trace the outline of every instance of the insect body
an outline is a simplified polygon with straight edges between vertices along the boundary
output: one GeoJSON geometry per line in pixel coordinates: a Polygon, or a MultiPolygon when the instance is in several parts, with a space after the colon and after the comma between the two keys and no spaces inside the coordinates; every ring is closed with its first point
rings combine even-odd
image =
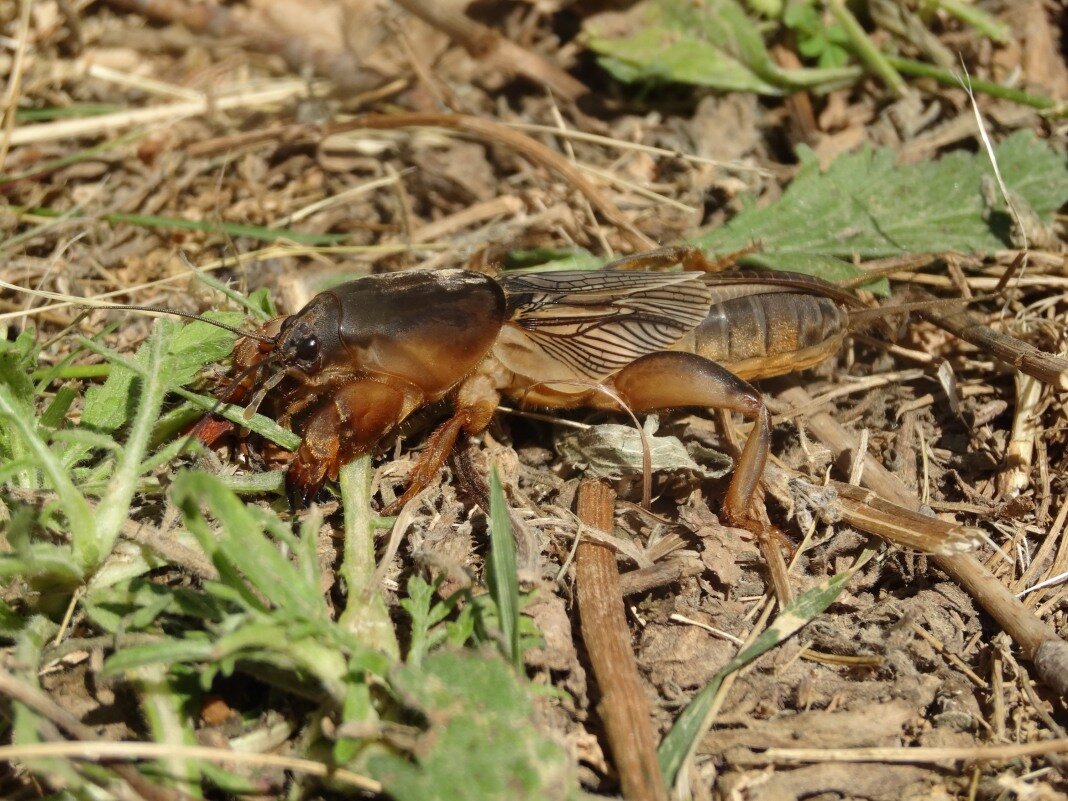
{"type": "Polygon", "coordinates": [[[431,436],[399,505],[428,484],[443,463],[461,431],[476,433],[487,427],[503,394],[527,406],[618,408],[620,402],[636,412],[672,407],[715,407],[739,412],[756,422],[736,466],[723,509],[729,521],[750,526],[749,504],[769,451],[770,423],[761,395],[744,379],[782,374],[814,365],[836,351],[848,328],[848,308],[858,302],[829,283],[798,274],[769,272],[638,272],[617,268],[639,262],[694,264],[693,250],[670,249],[612,263],[606,270],[512,275],[495,278],[464,270],[412,271],[367,277],[322,293],[296,314],[269,322],[255,339],[242,339],[235,348],[234,367],[249,374],[226,395],[228,402],[242,402],[256,385],[278,422],[291,427],[303,438],[286,474],[291,499],[307,503],[344,463],[371,449],[415,409],[446,397],[452,400],[454,415],[431,436]]]}

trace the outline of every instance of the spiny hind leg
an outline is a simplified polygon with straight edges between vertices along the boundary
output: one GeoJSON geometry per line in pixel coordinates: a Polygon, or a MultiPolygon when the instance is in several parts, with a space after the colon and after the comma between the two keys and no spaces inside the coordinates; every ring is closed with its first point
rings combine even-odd
{"type": "Polygon", "coordinates": [[[767,460],[770,441],[770,417],[760,393],[746,382],[715,362],[694,354],[679,352],[661,352],[647,355],[636,360],[614,376],[612,382],[614,388],[627,405],[635,412],[674,407],[700,406],[738,412],[755,423],[742,449],[729,485],[723,508],[724,515],[731,524],[744,527],[759,533],[765,528],[752,513],[750,507],[767,460]]]}

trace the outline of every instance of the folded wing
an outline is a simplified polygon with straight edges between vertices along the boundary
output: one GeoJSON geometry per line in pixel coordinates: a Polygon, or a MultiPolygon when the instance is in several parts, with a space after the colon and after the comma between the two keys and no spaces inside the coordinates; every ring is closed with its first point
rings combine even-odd
{"type": "Polygon", "coordinates": [[[493,351],[501,362],[513,372],[548,383],[553,381],[600,382],[644,354],[669,349],[706,318],[712,301],[712,292],[700,273],[649,273],[603,270],[599,271],[568,271],[504,276],[500,281],[507,297],[509,318],[493,351]]]}

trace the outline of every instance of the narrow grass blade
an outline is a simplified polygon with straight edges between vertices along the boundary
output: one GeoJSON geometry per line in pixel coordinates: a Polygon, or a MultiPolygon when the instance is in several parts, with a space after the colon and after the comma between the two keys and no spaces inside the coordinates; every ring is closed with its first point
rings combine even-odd
{"type": "Polygon", "coordinates": [[[847,570],[828,579],[799,596],[785,608],[760,636],[719,671],[695,697],[681,714],[659,746],[658,755],[661,771],[668,786],[673,784],[678,771],[704,731],[704,722],[721,683],[729,674],[757,658],[790,637],[810,622],[836,599],[853,575],[855,570],[847,570]]]}
{"type": "MultiPolygon", "coordinates": [[[[311,620],[326,620],[328,615],[317,586],[309,586],[298,571],[263,533],[263,525],[235,494],[210,475],[198,472],[182,472],[175,480],[172,490],[173,500],[183,512],[187,526],[213,561],[227,583],[247,596],[249,584],[274,606],[290,615],[311,620]],[[206,506],[221,525],[218,531],[209,530],[202,511],[206,506]]],[[[253,608],[261,607],[259,603],[253,603],[253,608]]]]}
{"type": "Polygon", "coordinates": [[[497,606],[503,641],[507,649],[505,654],[517,668],[522,668],[522,653],[520,648],[519,595],[515,541],[507,505],[495,466],[490,477],[490,534],[491,548],[488,561],[489,572],[487,576],[490,592],[497,606]]]}
{"type": "MultiPolygon", "coordinates": [[[[146,215],[127,213],[107,213],[94,218],[113,224],[124,224],[164,230],[186,230],[202,232],[209,235],[222,233],[232,237],[244,237],[268,242],[289,241],[308,246],[335,245],[343,243],[348,236],[341,234],[325,234],[304,232],[287,229],[213,221],[192,220],[154,215],[146,215]]],[[[47,208],[21,210],[24,215],[46,218],[60,217],[67,213],[47,208]]]]}

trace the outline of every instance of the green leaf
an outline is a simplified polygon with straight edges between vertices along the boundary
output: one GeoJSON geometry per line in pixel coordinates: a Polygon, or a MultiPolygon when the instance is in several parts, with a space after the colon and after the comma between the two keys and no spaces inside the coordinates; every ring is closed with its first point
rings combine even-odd
{"type": "MultiPolygon", "coordinates": [[[[82,344],[103,355],[111,361],[113,368],[104,384],[91,387],[86,393],[82,425],[93,430],[109,432],[116,430],[132,418],[136,405],[136,376],[147,374],[153,366],[161,368],[168,390],[173,390],[191,382],[205,365],[222,360],[231,354],[235,337],[233,333],[207,323],[197,321],[180,327],[171,339],[161,365],[154,365],[148,353],[149,342],[142,345],[132,359],[128,359],[96,343],[83,339],[82,344]]],[[[232,312],[210,312],[204,317],[239,326],[244,319],[242,315],[232,312]]]]}
{"type": "Polygon", "coordinates": [[[735,0],[705,0],[698,4],[691,0],[648,0],[625,12],[595,16],[587,23],[588,47],[602,56],[601,65],[623,82],[685,83],[729,91],[747,91],[777,96],[796,88],[828,88],[859,76],[857,68],[783,70],[773,60],[764,44],[760,30],[735,0]]]}
{"type": "Polygon", "coordinates": [[[394,671],[391,679],[400,697],[430,723],[428,729],[419,737],[409,761],[392,754],[375,754],[368,761],[372,772],[384,785],[390,797],[400,801],[541,801],[545,799],[577,799],[578,787],[574,767],[562,746],[532,723],[534,709],[528,685],[503,661],[491,655],[480,655],[464,651],[431,653],[421,667],[406,665],[394,671]]]}
{"type": "Polygon", "coordinates": [[[102,673],[104,677],[117,675],[134,669],[151,665],[212,661],[215,651],[215,646],[210,640],[176,639],[169,639],[159,643],[128,646],[117,651],[106,660],[102,673]]]}
{"type": "Polygon", "coordinates": [[[732,672],[754,660],[775,646],[783,642],[810,622],[827,608],[843,590],[856,571],[848,570],[828,579],[799,596],[782,610],[773,622],[748,646],[727,663],[691,701],[662,741],[658,751],[658,761],[666,783],[669,787],[674,784],[676,774],[704,730],[704,722],[722,682],[732,672]]]}
{"type": "Polygon", "coordinates": [[[39,423],[42,427],[55,429],[61,426],[69,409],[78,395],[77,389],[70,385],[64,385],[57,390],[55,396],[41,417],[39,423]]]}
{"type": "Polygon", "coordinates": [[[172,489],[173,502],[183,511],[186,524],[220,572],[223,581],[241,592],[253,609],[262,609],[262,604],[256,600],[252,588],[277,609],[285,610],[288,615],[310,619],[327,619],[328,613],[317,586],[310,585],[300,570],[290,563],[263,533],[264,527],[250,508],[245,506],[236,495],[215,478],[205,473],[182,471],[175,480],[172,489]],[[208,525],[202,511],[206,506],[220,524],[220,531],[213,531],[208,525]]]}
{"type": "Polygon", "coordinates": [[[75,542],[75,552],[79,552],[80,544],[96,539],[95,520],[85,499],[73,484],[70,477],[36,429],[32,406],[28,411],[19,399],[18,391],[13,391],[9,384],[0,383],[0,419],[8,424],[5,428],[10,443],[21,442],[17,447],[17,456],[25,455],[33,459],[57,494],[75,542]]]}
{"type": "MultiPolygon", "coordinates": [[[[465,596],[467,592],[461,591],[438,603],[434,602],[435,594],[440,584],[440,580],[431,585],[419,576],[414,575],[409,578],[407,585],[407,598],[400,600],[400,604],[411,617],[411,631],[407,662],[417,666],[432,648],[449,638],[451,631],[448,627],[437,626],[452,613],[461,597],[465,596]]],[[[473,610],[473,606],[468,604],[467,610],[473,610]]]]}
{"type": "Polygon", "coordinates": [[[205,592],[164,585],[139,577],[108,587],[91,587],[82,604],[82,608],[95,625],[110,633],[147,629],[160,614],[192,618],[203,625],[216,623],[224,617],[223,607],[205,592]],[[153,609],[151,614],[142,614],[143,609],[153,609]]]}
{"type": "MultiPolygon", "coordinates": [[[[232,332],[204,322],[196,321],[183,326],[173,340],[168,355],[169,370],[168,383],[170,387],[183,386],[191,382],[206,365],[220,361],[230,356],[236,337],[232,332]]],[[[203,317],[239,327],[244,323],[244,316],[234,312],[207,312],[203,317]]]]}
{"type": "MultiPolygon", "coordinates": [[[[20,416],[23,423],[28,425],[35,415],[34,400],[34,388],[28,374],[37,359],[31,331],[21,333],[15,343],[0,339],[0,386],[4,391],[9,414],[20,416]]],[[[21,426],[11,417],[0,412],[0,464],[21,466],[16,470],[5,471],[24,489],[37,489],[38,479],[33,460],[30,456],[31,449],[24,436],[19,433],[21,426]]]]}
{"type": "Polygon", "coordinates": [[[519,595],[515,541],[507,504],[501,487],[497,470],[494,465],[490,479],[490,532],[491,546],[488,562],[488,572],[487,576],[490,593],[497,607],[503,642],[508,650],[506,655],[518,669],[522,667],[522,652],[520,648],[519,595]]]}
{"type": "Polygon", "coordinates": [[[91,430],[105,432],[114,432],[127,422],[133,414],[134,404],[133,390],[136,377],[135,371],[114,365],[103,385],[92,385],[86,392],[82,417],[80,425],[91,430]]]}
{"type": "Polygon", "coordinates": [[[9,639],[22,629],[26,622],[24,618],[13,610],[6,602],[0,599],[0,638],[9,639]]]}
{"type": "MultiPolygon", "coordinates": [[[[988,211],[982,193],[983,178],[993,174],[985,153],[952,152],[939,160],[898,166],[890,149],[842,156],[822,173],[814,158],[806,157],[799,173],[776,204],[744,210],[723,227],[704,234],[694,244],[718,253],[735,251],[759,241],[762,252],[743,258],[743,263],[770,268],[798,270],[833,280],[857,271],[849,263],[855,257],[866,260],[900,255],[952,251],[981,254],[1010,246],[1008,217],[1002,210],[988,211]]],[[[1068,199],[1068,158],[1022,131],[1003,141],[995,150],[1006,184],[1046,223],[1068,199]]]]}

